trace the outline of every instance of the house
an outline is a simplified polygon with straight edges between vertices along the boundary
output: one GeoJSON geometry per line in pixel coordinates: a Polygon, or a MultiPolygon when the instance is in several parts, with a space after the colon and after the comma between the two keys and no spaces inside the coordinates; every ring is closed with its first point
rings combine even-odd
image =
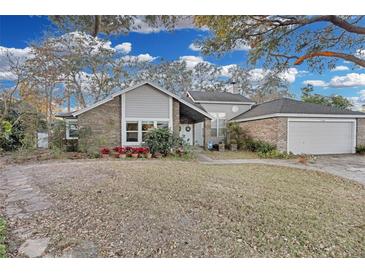
{"type": "Polygon", "coordinates": [[[254,102],[236,92],[233,87],[230,92],[210,92],[190,91],[181,97],[150,82],[144,82],[116,93],[110,97],[78,111],[58,115],[66,120],[67,128],[66,139],[78,139],[80,143],[85,136],[77,136],[77,129],[90,128],[90,136],[86,136],[95,144],[113,146],[121,145],[126,146],[136,146],[142,143],[146,132],[152,128],[170,128],[174,134],[181,137],[190,144],[207,148],[209,143],[217,143],[225,140],[227,122],[237,122],[251,137],[275,144],[280,151],[290,151],[294,153],[323,154],[354,153],[356,145],[365,144],[365,113],[339,109],[331,107],[308,103],[286,98],[274,100],[260,104],[254,102]]]}

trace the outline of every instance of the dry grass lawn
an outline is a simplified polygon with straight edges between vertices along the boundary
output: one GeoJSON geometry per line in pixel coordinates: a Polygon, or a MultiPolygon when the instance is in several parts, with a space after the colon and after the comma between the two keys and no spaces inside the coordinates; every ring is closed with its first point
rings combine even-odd
{"type": "Polygon", "coordinates": [[[257,154],[258,153],[242,150],[236,151],[232,151],[226,150],[225,152],[213,151],[206,151],[200,152],[203,154],[215,160],[238,159],[254,159],[259,158],[257,154]]]}
{"type": "Polygon", "coordinates": [[[47,251],[49,256],[62,256],[64,251],[84,240],[91,241],[97,246],[98,256],[109,257],[365,257],[365,190],[363,186],[324,173],[261,165],[208,166],[192,162],[164,161],[97,161],[54,163],[25,167],[24,171],[41,190],[48,194],[53,204],[53,209],[28,222],[37,227],[38,235],[51,237],[51,245],[47,251]]]}

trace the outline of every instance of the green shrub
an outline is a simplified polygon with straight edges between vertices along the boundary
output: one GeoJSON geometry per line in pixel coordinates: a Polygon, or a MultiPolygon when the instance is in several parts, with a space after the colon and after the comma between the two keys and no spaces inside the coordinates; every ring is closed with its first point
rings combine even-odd
{"type": "Polygon", "coordinates": [[[258,140],[254,140],[250,138],[248,138],[247,140],[246,138],[244,145],[245,149],[246,149],[253,152],[257,152],[266,153],[276,149],[276,146],[266,142],[258,140]]]}
{"type": "Polygon", "coordinates": [[[5,237],[6,229],[6,224],[4,219],[0,218],[0,258],[2,258],[6,257],[5,237]]]}
{"type": "Polygon", "coordinates": [[[80,152],[88,152],[88,149],[89,151],[91,147],[96,146],[98,146],[93,144],[93,139],[91,138],[92,134],[92,131],[90,127],[83,127],[79,128],[79,135],[78,144],[78,148],[80,152]]]}
{"type": "Polygon", "coordinates": [[[259,152],[257,153],[260,158],[264,158],[279,159],[290,159],[293,155],[292,153],[282,152],[275,149],[270,151],[264,152],[259,152]]]}
{"type": "Polygon", "coordinates": [[[356,148],[356,153],[361,154],[365,154],[365,145],[358,145],[356,148]]]}
{"type": "Polygon", "coordinates": [[[244,148],[245,141],[249,138],[245,130],[243,130],[237,122],[231,122],[233,123],[229,123],[227,128],[229,143],[233,144],[237,144],[237,145],[239,149],[244,148]]]}
{"type": "Polygon", "coordinates": [[[58,120],[54,122],[51,128],[50,148],[53,149],[55,148],[59,149],[63,151],[65,150],[65,145],[66,127],[66,123],[62,120],[58,120]]]}
{"type": "Polygon", "coordinates": [[[172,151],[172,149],[176,148],[182,145],[183,143],[181,139],[174,136],[172,132],[168,129],[163,128],[159,128],[157,129],[153,129],[147,132],[145,136],[145,144],[150,150],[152,154],[159,153],[160,153],[166,156],[168,154],[172,151]]]}
{"type": "MultiPolygon", "coordinates": [[[[43,114],[40,113],[34,108],[25,102],[20,100],[11,104],[9,109],[6,115],[0,117],[0,146],[1,150],[6,151],[14,151],[18,149],[34,149],[36,146],[36,131],[44,131],[47,127],[47,123],[43,114]]],[[[4,106],[0,99],[0,112],[4,111],[4,106]]]]}

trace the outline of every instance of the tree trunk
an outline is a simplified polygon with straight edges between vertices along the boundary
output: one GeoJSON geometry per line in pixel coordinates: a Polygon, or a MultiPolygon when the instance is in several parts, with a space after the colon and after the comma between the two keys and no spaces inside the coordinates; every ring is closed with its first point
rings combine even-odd
{"type": "Polygon", "coordinates": [[[95,38],[98,34],[100,30],[101,18],[101,16],[99,15],[95,15],[94,18],[95,19],[94,26],[93,35],[95,38]]]}

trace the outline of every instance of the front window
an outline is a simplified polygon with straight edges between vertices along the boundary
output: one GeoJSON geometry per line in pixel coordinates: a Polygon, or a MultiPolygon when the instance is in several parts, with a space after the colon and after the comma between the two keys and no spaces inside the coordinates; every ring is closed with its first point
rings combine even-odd
{"type": "Polygon", "coordinates": [[[78,131],[78,127],[77,120],[66,120],[66,139],[78,139],[78,135],[79,135],[78,131]]]}
{"type": "Polygon", "coordinates": [[[211,120],[211,137],[219,138],[223,138],[225,136],[226,132],[226,114],[224,113],[209,113],[215,118],[211,120]]]}
{"type": "Polygon", "coordinates": [[[138,122],[127,122],[126,127],[126,138],[127,142],[138,142],[138,122]]]}
{"type": "Polygon", "coordinates": [[[157,121],[157,128],[168,128],[169,124],[168,121],[157,121]]]}
{"type": "Polygon", "coordinates": [[[164,121],[156,121],[140,120],[138,121],[127,121],[126,124],[126,142],[129,143],[140,143],[144,142],[146,134],[149,130],[156,128],[169,128],[169,122],[168,120],[164,121]]]}
{"type": "Polygon", "coordinates": [[[142,121],[142,143],[145,139],[145,136],[146,134],[149,130],[154,128],[154,121],[142,121]]]}

